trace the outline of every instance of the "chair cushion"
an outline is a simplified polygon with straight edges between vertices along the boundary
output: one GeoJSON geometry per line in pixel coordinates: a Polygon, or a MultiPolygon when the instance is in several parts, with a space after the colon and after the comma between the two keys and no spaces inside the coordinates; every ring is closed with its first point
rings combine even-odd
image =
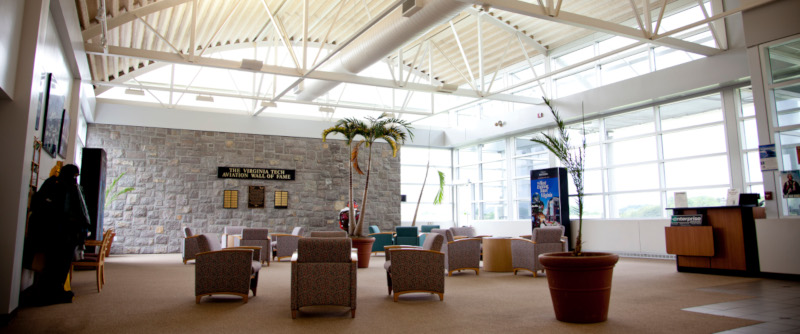
{"type": "Polygon", "coordinates": [[[560,243],[561,241],[562,231],[560,227],[554,226],[544,227],[534,228],[532,234],[531,240],[537,243],[560,243]]]}
{"type": "Polygon", "coordinates": [[[202,252],[221,250],[221,240],[219,234],[213,233],[207,233],[201,234],[198,238],[198,249],[202,252]]]}
{"type": "Polygon", "coordinates": [[[388,272],[390,272],[391,264],[391,260],[387,260],[389,261],[385,261],[384,265],[384,269],[388,272]]]}
{"type": "Polygon", "coordinates": [[[258,272],[259,272],[262,267],[261,262],[259,261],[252,261],[251,263],[252,273],[254,274],[258,272]]]}
{"type": "Polygon", "coordinates": [[[370,225],[369,228],[369,233],[380,233],[380,229],[375,225],[370,225]]]}
{"type": "Polygon", "coordinates": [[[265,240],[269,238],[269,233],[267,228],[244,228],[242,232],[242,240],[265,240]]]}
{"type": "Polygon", "coordinates": [[[188,227],[184,227],[183,229],[184,237],[189,237],[193,236],[193,234],[192,230],[188,227]]]}
{"type": "Polygon", "coordinates": [[[441,251],[442,246],[444,242],[444,238],[441,234],[435,233],[427,233],[425,241],[422,247],[424,250],[428,250],[441,251]]]}
{"type": "Polygon", "coordinates": [[[351,262],[351,255],[352,243],[350,238],[300,238],[298,241],[298,246],[297,250],[298,254],[297,263],[320,262],[351,262]]]}
{"type": "Polygon", "coordinates": [[[241,235],[244,229],[244,227],[240,226],[227,226],[224,228],[224,232],[225,234],[234,235],[241,235]]]}

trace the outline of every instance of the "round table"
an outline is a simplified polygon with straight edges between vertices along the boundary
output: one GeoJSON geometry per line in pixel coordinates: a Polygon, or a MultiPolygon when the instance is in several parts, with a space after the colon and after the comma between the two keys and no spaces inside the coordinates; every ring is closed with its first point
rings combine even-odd
{"type": "Polygon", "coordinates": [[[483,270],[490,272],[509,272],[513,270],[511,262],[511,237],[482,237],[483,247],[483,270]]]}

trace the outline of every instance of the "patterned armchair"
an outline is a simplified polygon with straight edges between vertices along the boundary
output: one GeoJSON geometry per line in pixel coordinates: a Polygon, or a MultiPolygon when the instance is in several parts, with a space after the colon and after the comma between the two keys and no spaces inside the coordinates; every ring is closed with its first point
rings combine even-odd
{"type": "Polygon", "coordinates": [[[395,245],[413,245],[415,246],[420,245],[420,240],[418,227],[414,226],[396,226],[395,229],[396,234],[395,237],[395,245]]]}
{"type": "Polygon", "coordinates": [[[222,243],[222,248],[241,246],[240,241],[245,227],[239,226],[225,226],[221,241],[222,243]]]}
{"type": "Polygon", "coordinates": [[[213,233],[198,235],[198,245],[200,252],[196,255],[195,278],[195,290],[196,300],[198,304],[203,296],[217,294],[227,294],[241,296],[244,302],[248,301],[249,290],[253,291],[253,296],[256,296],[258,279],[258,275],[261,268],[260,247],[252,246],[221,248],[220,235],[213,233]]]}
{"type": "Polygon", "coordinates": [[[198,251],[197,237],[200,235],[194,235],[189,227],[183,227],[183,232],[184,238],[181,249],[182,257],[184,265],[190,260],[195,260],[198,251]]]}
{"type": "Polygon", "coordinates": [[[260,253],[260,257],[262,265],[266,262],[269,267],[270,264],[272,243],[270,238],[268,228],[243,228],[242,235],[240,242],[240,246],[256,246],[261,247],[260,253]]]}
{"type": "Polygon", "coordinates": [[[522,239],[511,239],[512,262],[512,266],[515,276],[519,270],[527,270],[532,272],[534,277],[537,277],[537,271],[545,270],[538,260],[539,255],[546,253],[559,252],[563,251],[563,245],[561,237],[561,229],[556,227],[545,227],[541,228],[533,228],[532,240],[522,239]]]}
{"type": "Polygon", "coordinates": [[[384,252],[384,246],[390,245],[394,245],[394,232],[381,232],[377,225],[370,225],[369,230],[370,234],[367,236],[376,238],[373,244],[371,252],[372,254],[376,254],[378,252],[384,252]]]}
{"type": "Polygon", "coordinates": [[[445,266],[444,255],[440,250],[443,243],[444,237],[439,234],[430,233],[426,237],[426,241],[422,247],[394,246],[396,247],[387,246],[387,260],[384,265],[387,275],[388,294],[394,293],[393,299],[396,303],[400,294],[416,292],[426,292],[438,294],[441,302],[444,292],[444,270],[445,266]]]}
{"type": "MultiPolygon", "coordinates": [[[[556,225],[554,226],[541,226],[541,228],[559,228],[561,231],[561,239],[563,243],[563,247],[562,251],[564,252],[568,252],[569,250],[569,240],[567,236],[565,236],[565,226],[561,225],[556,225]]],[[[521,235],[520,238],[531,240],[532,236],[533,235],[521,235]]]]}
{"type": "Polygon", "coordinates": [[[440,225],[424,225],[420,226],[420,234],[421,232],[419,244],[421,246],[424,242],[426,237],[425,233],[430,233],[435,229],[440,229],[440,225]]]}
{"type": "Polygon", "coordinates": [[[352,244],[350,238],[304,238],[299,240],[297,255],[291,259],[291,303],[292,319],[296,318],[299,308],[306,306],[319,305],[333,305],[350,307],[351,317],[355,317],[357,290],[357,257],[351,251],[352,244]]]}
{"type": "Polygon", "coordinates": [[[347,232],[342,230],[338,231],[311,231],[309,237],[314,238],[346,238],[347,236],[347,232]]]}
{"type": "Polygon", "coordinates": [[[445,269],[448,273],[448,276],[452,276],[452,271],[459,271],[467,269],[474,270],[478,276],[480,271],[481,249],[481,239],[475,238],[467,238],[455,240],[451,230],[439,229],[433,229],[432,232],[443,235],[446,241],[442,247],[442,251],[445,255],[445,269]]]}
{"type": "Polygon", "coordinates": [[[291,234],[275,233],[271,235],[272,237],[273,257],[279,261],[284,258],[291,258],[292,254],[297,250],[298,245],[298,241],[302,236],[304,229],[303,227],[295,227],[291,234]]]}
{"type": "Polygon", "coordinates": [[[474,238],[491,237],[491,235],[477,235],[475,228],[471,226],[464,227],[451,227],[450,229],[453,234],[455,239],[468,238],[474,238]]]}

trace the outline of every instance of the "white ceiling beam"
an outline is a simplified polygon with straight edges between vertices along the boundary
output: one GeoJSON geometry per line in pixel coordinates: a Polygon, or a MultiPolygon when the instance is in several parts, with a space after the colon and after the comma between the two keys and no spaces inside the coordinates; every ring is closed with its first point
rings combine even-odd
{"type": "Polygon", "coordinates": [[[475,82],[475,77],[471,71],[471,67],[457,32],[455,28],[452,19],[449,24],[457,45],[459,49],[463,61],[469,75],[469,81],[471,86],[477,91],[478,90],[473,83],[475,82]]]}
{"type": "MultiPolygon", "coordinates": [[[[238,7],[241,3],[241,0],[236,2],[236,3],[220,25],[214,33],[204,45],[198,56],[202,56],[205,51],[212,45],[213,41],[231,18],[234,12],[238,7]]],[[[193,44],[192,48],[196,47],[193,44]]]]}
{"type": "Polygon", "coordinates": [[[480,5],[488,5],[494,8],[549,21],[625,37],[658,45],[694,53],[710,56],[721,52],[721,50],[674,38],[668,37],[676,32],[675,31],[659,36],[654,36],[652,40],[646,37],[644,32],[640,30],[622,25],[593,18],[568,12],[560,12],[556,18],[549,15],[539,6],[533,4],[512,0],[457,0],[480,5]]]}
{"type": "MultiPolygon", "coordinates": [[[[161,0],[139,8],[135,10],[120,14],[121,15],[106,20],[106,25],[109,30],[113,29],[122,25],[136,20],[136,16],[144,16],[170,8],[179,5],[180,5],[193,0],[161,0]]],[[[86,27],[82,34],[85,41],[98,36],[102,33],[102,28],[99,23],[86,27]]]]}
{"type": "MultiPolygon", "coordinates": [[[[180,55],[164,52],[143,50],[110,46],[108,54],[118,57],[127,57],[157,61],[157,63],[147,66],[150,70],[173,63],[194,66],[199,66],[237,70],[241,70],[239,61],[226,60],[213,58],[201,57],[196,58],[194,62],[185,61],[180,55]]],[[[311,79],[334,81],[355,84],[376,86],[386,88],[398,88],[393,80],[365,77],[356,75],[321,71],[317,70],[304,76],[311,79]]],[[[541,101],[528,97],[505,94],[495,94],[487,98],[493,100],[503,101],[516,103],[535,104],[541,101]]],[[[260,72],[291,77],[300,77],[295,68],[265,65],[260,72]]],[[[437,86],[428,84],[409,83],[401,89],[432,93],[437,93],[437,86]]],[[[103,54],[103,49],[97,44],[85,44],[87,54],[103,54]]],[[[480,96],[473,91],[463,89],[455,91],[451,95],[476,98],[480,96]]],[[[117,80],[125,80],[124,77],[117,80]]]]}
{"type": "Polygon", "coordinates": [[[468,7],[467,10],[470,14],[477,16],[483,16],[488,20],[485,20],[498,28],[512,34],[515,34],[521,37],[521,40],[535,49],[544,55],[548,54],[549,50],[541,44],[524,34],[520,31],[515,29],[509,25],[504,23],[495,17],[496,16],[487,15],[486,16],[487,12],[481,12],[471,7],[468,7]]]}

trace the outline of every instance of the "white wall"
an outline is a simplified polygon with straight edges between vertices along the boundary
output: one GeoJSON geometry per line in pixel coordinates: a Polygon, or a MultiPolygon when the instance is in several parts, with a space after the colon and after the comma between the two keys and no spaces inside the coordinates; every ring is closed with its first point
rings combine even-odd
{"type": "Polygon", "coordinates": [[[778,273],[800,275],[800,260],[796,257],[800,252],[800,242],[797,240],[800,235],[800,218],[793,218],[789,219],[768,219],[756,220],[756,230],[759,253],[759,259],[761,272],[778,273]]]}
{"type": "Polygon", "coordinates": [[[0,98],[10,98],[14,96],[18,53],[20,38],[21,21],[23,13],[23,1],[0,1],[0,98]]]}
{"type": "MultiPolygon", "coordinates": [[[[0,316],[9,314],[18,307],[19,295],[23,274],[21,263],[31,168],[33,139],[37,137],[41,138],[41,123],[39,130],[34,130],[39,93],[39,79],[42,72],[51,72],[67,90],[68,97],[73,83],[72,76],[67,67],[56,29],[52,24],[52,17],[49,10],[50,2],[46,0],[3,0],[3,3],[15,8],[24,8],[15,25],[19,26],[18,46],[12,51],[19,53],[14,68],[14,94],[11,100],[0,100],[0,140],[3,144],[3,156],[5,163],[0,164],[0,212],[0,316]]],[[[40,179],[45,179],[56,160],[43,153],[40,163],[40,179]]],[[[10,66],[3,62],[1,66],[10,66]]]]}

